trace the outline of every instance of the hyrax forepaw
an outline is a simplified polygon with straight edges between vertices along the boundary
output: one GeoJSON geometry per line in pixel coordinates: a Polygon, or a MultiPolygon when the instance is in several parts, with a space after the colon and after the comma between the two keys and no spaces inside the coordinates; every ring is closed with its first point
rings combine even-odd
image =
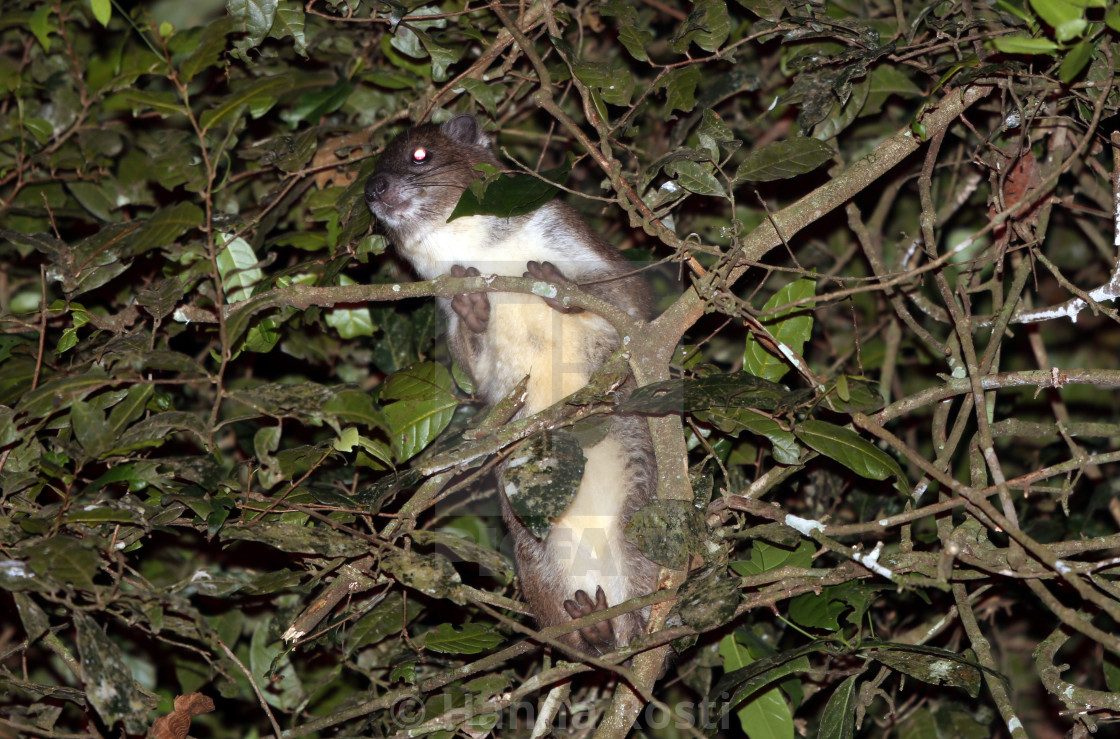
{"type": "MultiPolygon", "coordinates": [[[[577,590],[574,599],[564,601],[564,608],[572,619],[577,619],[608,608],[607,600],[603,588],[598,586],[594,603],[584,590],[577,590]]],[[[608,619],[582,628],[579,632],[587,642],[601,653],[605,653],[611,651],[614,645],[614,635],[610,620],[608,619]]]]}
{"type": "MultiPolygon", "coordinates": [[[[527,264],[527,271],[522,276],[562,285],[570,283],[565,275],[552,263],[547,261],[542,262],[530,261],[527,264]]],[[[562,313],[577,313],[582,312],[582,308],[564,305],[561,301],[551,298],[541,297],[549,306],[562,313]]]]}
{"type": "MultiPolygon", "coordinates": [[[[482,333],[486,330],[490,316],[490,304],[486,293],[466,293],[453,296],[451,303],[452,308],[469,329],[475,333],[482,333]]],[[[477,268],[458,265],[453,265],[450,270],[451,277],[473,277],[481,274],[477,268]]]]}

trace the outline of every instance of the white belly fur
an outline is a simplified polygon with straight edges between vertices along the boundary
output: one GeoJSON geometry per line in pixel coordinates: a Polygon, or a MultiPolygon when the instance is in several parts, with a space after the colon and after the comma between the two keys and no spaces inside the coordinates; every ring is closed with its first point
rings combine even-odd
{"type": "MultiPolygon", "coordinates": [[[[523,414],[532,414],[550,406],[584,386],[597,366],[587,359],[598,337],[616,333],[607,321],[590,313],[560,313],[535,295],[488,293],[491,312],[487,331],[481,335],[483,349],[471,358],[471,374],[480,383],[479,394],[491,405],[506,397],[526,375],[530,378],[523,414]]],[[[602,587],[611,606],[629,599],[628,578],[621,567],[625,561],[621,517],[629,483],[625,476],[625,452],[617,439],[610,435],[585,451],[586,463],[580,486],[568,510],[554,524],[546,540],[554,561],[570,583],[569,592],[556,595],[568,599],[581,589],[594,599],[597,587],[602,587]]],[[[483,274],[522,276],[529,260],[553,262],[567,278],[578,281],[582,275],[595,274],[602,269],[602,259],[577,238],[566,240],[548,227],[550,206],[545,206],[509,238],[495,241],[484,217],[467,218],[436,226],[403,246],[403,251],[425,280],[448,273],[453,264],[476,268],[483,274]]],[[[458,317],[449,315],[454,332],[458,317]]]]}
{"type": "Polygon", "coordinates": [[[622,568],[625,557],[621,547],[625,537],[621,524],[622,494],[627,485],[624,475],[624,451],[615,437],[609,436],[594,446],[584,450],[586,465],[579,489],[570,507],[560,519],[554,523],[547,540],[555,561],[565,573],[573,591],[582,589],[593,598],[597,587],[602,587],[611,606],[620,603],[631,597],[628,591],[628,578],[622,568]]]}
{"type": "MultiPolygon", "coordinates": [[[[526,375],[530,376],[524,414],[532,414],[548,407],[583,387],[596,367],[589,364],[581,345],[591,332],[614,331],[603,319],[588,313],[563,314],[533,296],[490,293],[491,317],[486,339],[487,350],[477,358],[491,364],[489,377],[502,378],[497,398],[503,397],[526,375]]],[[[621,519],[628,482],[625,478],[625,451],[614,436],[608,436],[594,446],[584,449],[585,467],[579,487],[567,511],[553,525],[545,543],[562,575],[570,584],[566,599],[580,589],[594,599],[597,587],[602,587],[611,605],[628,600],[628,578],[622,570],[624,534],[621,519]]],[[[516,490],[507,490],[507,494],[516,495],[516,490]]]]}
{"type": "Polygon", "coordinates": [[[588,361],[586,346],[589,334],[614,331],[603,319],[588,313],[562,314],[534,296],[502,293],[489,293],[491,316],[488,329],[483,338],[483,348],[473,360],[472,374],[477,378],[487,378],[481,390],[487,402],[493,404],[505,397],[525,376],[529,377],[528,393],[523,411],[526,415],[539,412],[583,387],[596,367],[588,361]]]}

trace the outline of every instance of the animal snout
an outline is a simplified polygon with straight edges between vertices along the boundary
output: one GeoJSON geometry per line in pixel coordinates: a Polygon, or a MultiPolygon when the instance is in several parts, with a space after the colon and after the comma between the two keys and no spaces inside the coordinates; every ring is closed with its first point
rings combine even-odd
{"type": "Polygon", "coordinates": [[[368,179],[365,188],[365,195],[367,203],[380,201],[383,195],[389,187],[388,178],[381,174],[375,174],[368,179]]]}

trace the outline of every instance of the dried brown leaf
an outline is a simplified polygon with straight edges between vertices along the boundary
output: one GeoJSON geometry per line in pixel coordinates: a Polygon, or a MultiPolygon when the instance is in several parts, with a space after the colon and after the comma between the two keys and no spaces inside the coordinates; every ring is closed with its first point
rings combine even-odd
{"type": "Polygon", "coordinates": [[[213,700],[208,696],[196,692],[178,696],[174,700],[174,710],[169,714],[159,717],[153,722],[149,735],[150,739],[186,739],[190,727],[191,719],[195,716],[213,711],[215,707],[213,700]]]}

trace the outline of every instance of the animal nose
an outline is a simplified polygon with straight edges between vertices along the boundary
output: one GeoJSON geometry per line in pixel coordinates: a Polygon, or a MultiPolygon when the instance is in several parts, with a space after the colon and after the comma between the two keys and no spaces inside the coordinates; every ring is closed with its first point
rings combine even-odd
{"type": "Polygon", "coordinates": [[[379,201],[386,190],[388,186],[388,179],[383,175],[378,174],[370,177],[367,181],[365,188],[365,195],[367,202],[379,201]]]}

